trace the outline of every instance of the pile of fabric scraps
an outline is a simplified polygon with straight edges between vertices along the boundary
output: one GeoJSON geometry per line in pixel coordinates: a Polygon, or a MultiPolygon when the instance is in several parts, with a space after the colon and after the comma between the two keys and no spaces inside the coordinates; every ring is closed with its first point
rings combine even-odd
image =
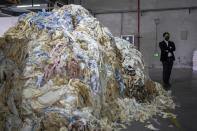
{"type": "Polygon", "coordinates": [[[41,11],[43,12],[24,14],[20,16],[17,23],[6,32],[0,40],[0,128],[7,130],[21,130],[26,131],[33,130],[62,130],[60,131],[73,130],[113,130],[119,127],[124,127],[123,122],[138,121],[143,122],[155,115],[160,115],[166,118],[173,115],[163,111],[166,107],[171,108],[176,108],[170,95],[164,90],[160,84],[153,81],[149,78],[142,54],[133,46],[128,42],[122,39],[114,37],[106,27],[105,27],[85,9],[79,5],[66,5],[61,8],[52,10],[51,12],[41,11]]]}

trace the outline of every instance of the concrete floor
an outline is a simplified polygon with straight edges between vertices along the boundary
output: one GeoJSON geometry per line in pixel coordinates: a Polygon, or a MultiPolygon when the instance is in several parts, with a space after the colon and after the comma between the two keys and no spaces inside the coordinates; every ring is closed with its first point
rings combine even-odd
{"type": "MultiPolygon", "coordinates": [[[[177,120],[181,127],[182,128],[178,128],[171,119],[164,119],[157,116],[154,117],[149,120],[153,125],[161,131],[197,131],[197,72],[194,72],[190,69],[173,69],[171,77],[171,81],[172,87],[171,89],[173,98],[176,104],[180,106],[175,109],[176,110],[170,110],[177,115],[176,121],[177,120]]],[[[147,123],[132,122],[130,126],[129,125],[127,129],[121,130],[124,131],[132,131],[130,130],[137,131],[149,131],[151,130],[144,127],[147,123]]],[[[151,78],[155,81],[162,83],[162,69],[150,69],[149,72],[151,78]]]]}

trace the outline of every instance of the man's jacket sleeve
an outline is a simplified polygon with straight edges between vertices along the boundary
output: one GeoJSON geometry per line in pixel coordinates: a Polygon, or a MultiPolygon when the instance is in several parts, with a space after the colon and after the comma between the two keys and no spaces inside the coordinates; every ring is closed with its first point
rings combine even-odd
{"type": "Polygon", "coordinates": [[[171,52],[175,51],[176,49],[174,42],[172,42],[172,43],[168,50],[171,52]]]}

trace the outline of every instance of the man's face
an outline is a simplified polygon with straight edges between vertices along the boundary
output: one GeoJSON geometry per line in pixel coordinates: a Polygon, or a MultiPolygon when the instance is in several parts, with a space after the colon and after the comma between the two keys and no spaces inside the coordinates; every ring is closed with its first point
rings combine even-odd
{"type": "Polygon", "coordinates": [[[164,38],[167,42],[168,41],[170,37],[169,34],[165,34],[164,38]]]}

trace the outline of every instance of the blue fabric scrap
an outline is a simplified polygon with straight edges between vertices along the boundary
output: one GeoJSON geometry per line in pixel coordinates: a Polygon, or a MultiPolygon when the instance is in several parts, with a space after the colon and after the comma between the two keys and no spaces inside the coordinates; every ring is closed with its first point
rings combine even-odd
{"type": "Polygon", "coordinates": [[[42,87],[44,84],[44,76],[43,76],[40,83],[40,87],[42,87]]]}
{"type": "Polygon", "coordinates": [[[78,80],[79,79],[83,81],[84,79],[84,77],[78,76],[78,80]]]}
{"type": "Polygon", "coordinates": [[[77,12],[76,15],[77,23],[79,23],[83,18],[84,17],[80,16],[77,12]]]}
{"type": "Polygon", "coordinates": [[[7,56],[5,56],[1,59],[0,60],[0,66],[2,64],[5,59],[7,59],[7,56]]]}
{"type": "Polygon", "coordinates": [[[42,87],[43,86],[45,81],[44,76],[40,77],[42,78],[37,77],[39,78],[35,80],[35,84],[38,86],[42,87]]]}
{"type": "Polygon", "coordinates": [[[107,35],[111,40],[112,38],[111,34],[106,32],[107,35]]]}
{"type": "Polygon", "coordinates": [[[27,14],[23,13],[25,14],[23,14],[18,17],[18,21],[21,21],[21,19],[27,17],[27,14]]]}
{"type": "Polygon", "coordinates": [[[122,93],[126,87],[125,86],[123,82],[123,81],[122,77],[121,77],[119,72],[117,68],[115,70],[116,77],[119,81],[121,88],[120,92],[120,96],[123,97],[122,93]]]}
{"type": "MultiPolygon", "coordinates": [[[[39,28],[37,29],[41,30],[45,28],[50,30],[49,32],[49,36],[50,36],[54,33],[57,28],[59,28],[64,32],[67,30],[72,30],[73,28],[72,15],[69,10],[64,10],[64,12],[63,16],[57,15],[52,12],[46,12],[46,10],[44,9],[42,9],[42,12],[38,12],[34,17],[30,18],[28,22],[30,23],[30,25],[34,24],[39,28]]],[[[65,33],[63,34],[66,35],[65,33]]]]}
{"type": "Polygon", "coordinates": [[[45,56],[45,59],[48,60],[48,54],[45,52],[41,52],[41,53],[37,55],[39,56],[45,56]]]}

